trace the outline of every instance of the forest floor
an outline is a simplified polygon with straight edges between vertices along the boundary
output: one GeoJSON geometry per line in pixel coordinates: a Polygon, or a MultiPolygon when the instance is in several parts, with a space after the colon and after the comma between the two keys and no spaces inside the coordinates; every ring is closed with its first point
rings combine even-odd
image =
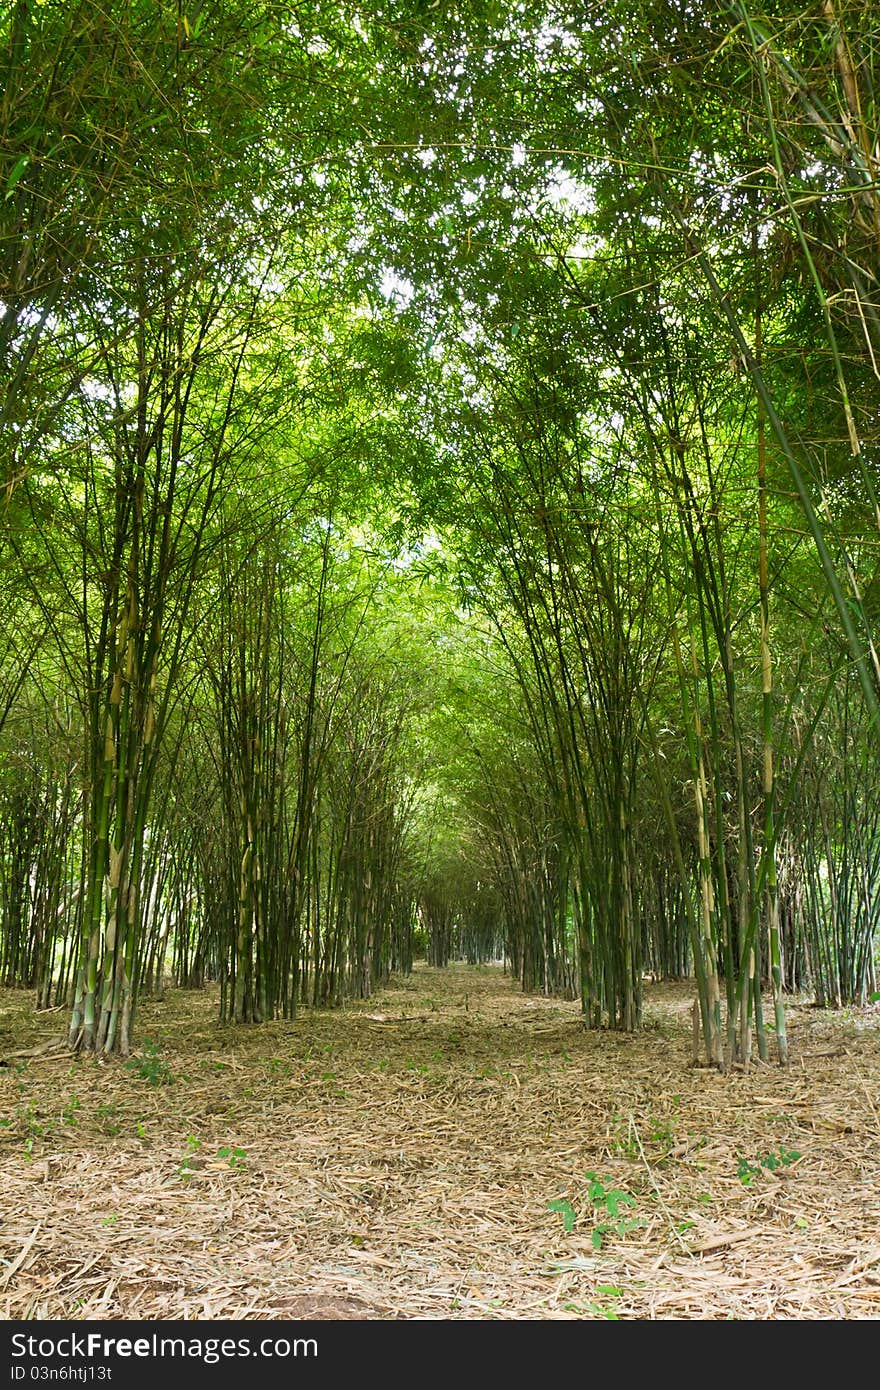
{"type": "Polygon", "coordinates": [[[31,1014],[29,995],[0,993],[0,1318],[92,1318],[877,1318],[880,1306],[880,1009],[833,1014],[802,1005],[790,1008],[792,1067],[763,1066],[725,1077],[690,1065],[690,987],[648,986],[644,1030],[636,1036],[585,1031],[576,1004],[523,995],[499,969],[456,966],[444,971],[422,966],[366,1002],[247,1030],[218,1026],[215,997],[176,992],[141,1007],[142,1052],[127,1063],[76,1059],[54,1046],[64,1014],[31,1014]]]}

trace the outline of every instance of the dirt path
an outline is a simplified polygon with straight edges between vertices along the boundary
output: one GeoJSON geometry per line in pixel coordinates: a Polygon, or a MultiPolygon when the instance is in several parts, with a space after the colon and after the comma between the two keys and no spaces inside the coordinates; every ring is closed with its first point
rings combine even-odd
{"type": "Polygon", "coordinates": [[[498,969],[457,966],[445,972],[424,967],[367,1003],[250,1030],[220,1029],[211,998],[178,994],[142,1008],[141,1037],[151,1045],[125,1068],[46,1051],[29,1058],[9,1056],[51,1039],[58,1015],[28,1022],[21,995],[0,996],[0,1099],[2,1160],[0,1314],[7,1317],[427,1317],[433,1318],[734,1317],[878,1317],[880,1306],[880,1013],[836,1017],[809,1009],[792,1010],[793,1067],[724,1078],[689,1066],[689,990],[656,986],[649,994],[646,1031],[637,1037],[585,1032],[574,1004],[523,996],[498,969]]]}

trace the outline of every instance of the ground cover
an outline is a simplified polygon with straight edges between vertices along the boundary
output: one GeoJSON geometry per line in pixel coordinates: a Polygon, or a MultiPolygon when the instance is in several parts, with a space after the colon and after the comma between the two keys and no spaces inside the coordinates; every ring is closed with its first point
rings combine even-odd
{"type": "Polygon", "coordinates": [[[796,1004],[790,1009],[791,1068],[757,1065],[726,1077],[691,1065],[691,989],[685,984],[648,985],[645,1029],[637,1035],[585,1031],[575,1003],[525,995],[498,967],[421,967],[368,1001],[253,1028],[220,1027],[213,995],[175,991],[142,1006],[139,1051],[130,1061],[72,1058],[59,1043],[65,1013],[32,1014],[30,995],[0,994],[0,1313],[3,1317],[150,1318],[860,1318],[880,1315],[880,1009],[831,1013],[796,1004]]]}

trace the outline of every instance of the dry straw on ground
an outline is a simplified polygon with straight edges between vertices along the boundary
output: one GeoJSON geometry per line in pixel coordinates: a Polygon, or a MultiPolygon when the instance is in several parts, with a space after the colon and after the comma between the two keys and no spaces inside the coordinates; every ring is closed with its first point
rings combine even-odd
{"type": "Polygon", "coordinates": [[[25,995],[0,996],[2,1192],[0,1315],[10,1318],[590,1318],[851,1318],[880,1317],[880,1013],[791,1009],[792,1068],[763,1067],[725,1077],[690,1066],[690,991],[684,986],[650,987],[643,1034],[587,1033],[574,1004],[525,996],[497,968],[445,970],[422,968],[366,1003],[251,1029],[219,1028],[212,998],[178,993],[141,1009],[142,1053],[128,1064],[72,1058],[56,1042],[63,1014],[31,1015],[25,995]],[[635,1198],[594,1249],[593,1233],[613,1221],[586,1174],[635,1198]],[[547,1201],[569,1202],[574,1228],[547,1201]]]}

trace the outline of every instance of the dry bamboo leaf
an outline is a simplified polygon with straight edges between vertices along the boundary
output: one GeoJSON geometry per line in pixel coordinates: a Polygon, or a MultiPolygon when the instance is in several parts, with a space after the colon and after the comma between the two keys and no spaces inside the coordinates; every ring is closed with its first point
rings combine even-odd
{"type": "Polygon", "coordinates": [[[23,1266],[34,1245],[42,1224],[41,1222],[37,1222],[18,1255],[12,1263],[0,1283],[0,1288],[5,1289],[14,1276],[23,1266]]]}

